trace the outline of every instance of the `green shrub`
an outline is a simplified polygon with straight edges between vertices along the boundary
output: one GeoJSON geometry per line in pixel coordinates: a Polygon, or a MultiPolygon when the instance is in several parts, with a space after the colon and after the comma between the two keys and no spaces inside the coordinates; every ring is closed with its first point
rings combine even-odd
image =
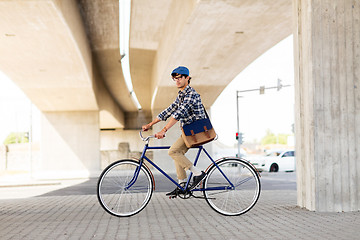
{"type": "Polygon", "coordinates": [[[25,143],[29,142],[28,135],[28,133],[26,132],[13,132],[9,134],[4,141],[4,143],[5,145],[19,143],[25,143]]]}
{"type": "Polygon", "coordinates": [[[275,144],[282,144],[286,145],[287,143],[288,136],[290,136],[290,134],[278,134],[277,136],[269,130],[267,130],[266,135],[261,139],[261,143],[262,145],[275,144]]]}

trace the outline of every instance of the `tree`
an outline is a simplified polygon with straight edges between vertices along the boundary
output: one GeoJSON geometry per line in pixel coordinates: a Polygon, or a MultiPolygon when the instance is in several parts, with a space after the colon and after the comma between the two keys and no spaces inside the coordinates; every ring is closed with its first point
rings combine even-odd
{"type": "Polygon", "coordinates": [[[290,134],[279,134],[277,138],[278,143],[280,144],[287,145],[287,140],[289,135],[290,137],[290,134]]]}
{"type": "Polygon", "coordinates": [[[287,139],[290,134],[278,134],[277,136],[268,129],[266,132],[266,135],[262,138],[261,143],[262,145],[273,144],[281,144],[286,145],[287,143],[287,139]]]}
{"type": "Polygon", "coordinates": [[[28,133],[26,132],[11,132],[7,137],[4,142],[5,145],[19,143],[25,143],[29,142],[28,135],[27,137],[28,133]]]}
{"type": "Polygon", "coordinates": [[[261,144],[263,145],[272,144],[276,144],[277,140],[275,134],[271,132],[272,131],[268,129],[266,130],[266,134],[261,140],[261,144]]]}

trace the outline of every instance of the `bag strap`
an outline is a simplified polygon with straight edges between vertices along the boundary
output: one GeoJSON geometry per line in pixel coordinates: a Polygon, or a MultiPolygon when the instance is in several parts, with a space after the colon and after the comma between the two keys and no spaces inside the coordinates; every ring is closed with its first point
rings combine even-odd
{"type": "Polygon", "coordinates": [[[207,119],[210,119],[206,110],[206,109],[202,103],[202,106],[203,108],[207,119]]]}
{"type": "MultiPolygon", "coordinates": [[[[206,118],[210,120],[210,119],[206,110],[206,109],[203,104],[201,104],[204,110],[206,117],[206,118]]],[[[181,104],[183,100],[183,98],[186,96],[184,95],[185,96],[181,99],[179,99],[179,104],[181,104]]]]}

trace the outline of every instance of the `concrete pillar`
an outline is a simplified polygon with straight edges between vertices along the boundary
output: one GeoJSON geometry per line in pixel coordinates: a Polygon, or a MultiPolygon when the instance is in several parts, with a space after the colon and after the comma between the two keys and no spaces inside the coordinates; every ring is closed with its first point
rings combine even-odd
{"type": "Polygon", "coordinates": [[[360,69],[360,3],[356,0],[327,0],[323,1],[301,0],[295,0],[293,9],[295,18],[294,25],[295,67],[296,103],[296,148],[298,205],[314,211],[329,212],[356,211],[360,210],[360,69]]]}
{"type": "Polygon", "coordinates": [[[40,148],[41,154],[41,161],[39,169],[35,169],[35,177],[42,178],[75,178],[88,177],[96,174],[100,169],[100,142],[99,115],[98,111],[80,111],[78,112],[43,112],[42,120],[41,139],[41,144],[40,148]]]}

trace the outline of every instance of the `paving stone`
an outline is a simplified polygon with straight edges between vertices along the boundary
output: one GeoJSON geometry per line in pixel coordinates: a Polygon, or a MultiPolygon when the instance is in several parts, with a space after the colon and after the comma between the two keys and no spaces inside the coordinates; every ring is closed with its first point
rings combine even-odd
{"type": "Polygon", "coordinates": [[[230,217],[221,215],[210,208],[204,199],[168,199],[164,193],[154,193],[150,203],[143,211],[136,215],[128,218],[117,218],[104,211],[98,203],[96,195],[56,196],[40,197],[6,200],[0,200],[0,234],[2,240],[13,239],[228,239],[318,239],[353,239],[360,234],[360,212],[334,213],[322,213],[307,211],[296,206],[296,191],[263,191],[257,205],[247,213],[240,216],[230,217]]]}

